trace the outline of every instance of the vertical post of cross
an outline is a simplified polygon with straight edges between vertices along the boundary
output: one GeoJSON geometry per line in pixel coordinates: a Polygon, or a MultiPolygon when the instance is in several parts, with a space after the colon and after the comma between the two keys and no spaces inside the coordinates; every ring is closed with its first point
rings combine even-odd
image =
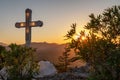
{"type": "Polygon", "coordinates": [[[31,40],[31,26],[30,26],[32,15],[32,10],[28,9],[27,8],[25,12],[26,18],[26,25],[25,32],[26,40],[25,38],[26,42],[26,46],[30,46],[31,40]]]}

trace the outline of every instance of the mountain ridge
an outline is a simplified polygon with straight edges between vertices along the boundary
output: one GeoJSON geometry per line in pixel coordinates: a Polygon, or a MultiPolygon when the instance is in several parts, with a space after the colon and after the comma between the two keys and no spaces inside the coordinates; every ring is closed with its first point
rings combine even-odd
{"type": "Polygon", "coordinates": [[[0,45],[4,46],[8,46],[6,43],[0,42],[0,45]]]}
{"type": "MultiPolygon", "coordinates": [[[[58,59],[60,55],[61,57],[64,51],[65,45],[65,44],[50,43],[44,42],[32,42],[31,45],[31,47],[36,49],[36,51],[34,55],[35,55],[35,59],[34,57],[35,61],[47,60],[55,64],[58,64],[59,60],[58,59]]],[[[78,65],[83,65],[83,62],[79,61],[78,61],[74,63],[73,62],[73,66],[78,66],[76,65],[80,66],[78,65]]],[[[72,57],[76,55],[75,54],[72,50],[70,53],[70,56],[68,57],[72,57]]],[[[0,45],[2,45],[8,48],[8,45],[4,43],[0,42],[0,45]]],[[[24,44],[19,44],[22,45],[26,45],[24,44]]]]}

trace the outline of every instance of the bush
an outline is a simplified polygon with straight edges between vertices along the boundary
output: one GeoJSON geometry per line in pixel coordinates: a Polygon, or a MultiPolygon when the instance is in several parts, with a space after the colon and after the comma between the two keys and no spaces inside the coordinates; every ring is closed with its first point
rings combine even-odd
{"type": "MultiPolygon", "coordinates": [[[[89,30],[89,34],[87,35],[85,35],[85,31],[81,31],[80,33],[80,37],[77,39],[72,38],[70,37],[76,34],[75,32],[72,34],[67,34],[69,40],[70,38],[71,42],[69,46],[73,49],[74,49],[76,53],[79,57],[79,59],[83,59],[85,62],[90,64],[90,74],[91,74],[89,78],[87,79],[92,80],[120,80],[120,46],[120,12],[120,6],[114,6],[111,8],[105,9],[105,11],[100,15],[96,16],[93,14],[90,15],[90,21],[85,27],[85,29],[89,30]],[[83,40],[82,40],[82,36],[84,36],[87,38],[83,40]]],[[[74,27],[73,29],[74,29],[69,31],[75,31],[74,27]]],[[[71,33],[73,32],[68,32],[71,33]]]]}
{"type": "Polygon", "coordinates": [[[10,44],[12,45],[9,45],[10,49],[8,52],[7,50],[5,54],[4,52],[5,60],[4,65],[7,69],[8,77],[8,79],[13,80],[29,80],[33,77],[33,73],[34,73],[37,66],[35,62],[33,60],[33,54],[35,51],[35,50],[31,48],[18,45],[14,44],[10,44]]]}

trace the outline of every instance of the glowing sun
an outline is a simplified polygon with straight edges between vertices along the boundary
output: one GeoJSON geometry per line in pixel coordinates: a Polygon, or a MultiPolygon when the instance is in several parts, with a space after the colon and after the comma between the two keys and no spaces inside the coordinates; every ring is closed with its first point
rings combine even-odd
{"type": "Polygon", "coordinates": [[[81,40],[85,41],[84,40],[87,38],[85,36],[81,36],[81,40]]]}

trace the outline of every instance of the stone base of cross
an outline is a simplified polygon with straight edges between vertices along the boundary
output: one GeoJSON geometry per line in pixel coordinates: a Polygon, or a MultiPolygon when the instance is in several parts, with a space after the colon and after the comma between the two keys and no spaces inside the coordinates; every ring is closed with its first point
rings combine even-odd
{"type": "Polygon", "coordinates": [[[25,12],[26,18],[26,22],[17,22],[15,25],[16,28],[25,28],[25,36],[26,46],[29,47],[30,47],[31,41],[31,29],[32,27],[36,27],[37,26],[42,27],[43,23],[44,22],[37,20],[39,21],[31,21],[32,19],[32,10],[30,9],[26,9],[25,12]]]}

